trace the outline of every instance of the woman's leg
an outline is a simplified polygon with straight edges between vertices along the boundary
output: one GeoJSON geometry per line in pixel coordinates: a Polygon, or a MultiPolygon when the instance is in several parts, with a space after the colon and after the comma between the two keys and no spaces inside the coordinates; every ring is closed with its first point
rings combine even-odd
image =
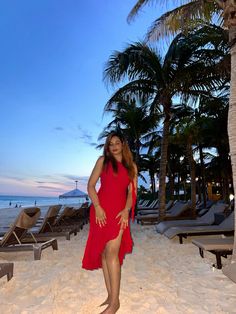
{"type": "Polygon", "coordinates": [[[122,237],[123,233],[123,230],[121,230],[117,238],[108,242],[106,245],[104,253],[105,253],[105,258],[107,266],[109,276],[110,288],[111,289],[109,303],[108,307],[101,313],[112,314],[116,313],[120,306],[119,299],[120,286],[121,270],[120,263],[118,255],[120,247],[122,237]]]}
{"type": "Polygon", "coordinates": [[[109,304],[109,302],[111,294],[111,287],[109,275],[106,259],[105,254],[105,249],[104,252],[102,254],[102,267],[105,283],[108,295],[107,299],[99,306],[102,306],[108,304],[109,304]]]}

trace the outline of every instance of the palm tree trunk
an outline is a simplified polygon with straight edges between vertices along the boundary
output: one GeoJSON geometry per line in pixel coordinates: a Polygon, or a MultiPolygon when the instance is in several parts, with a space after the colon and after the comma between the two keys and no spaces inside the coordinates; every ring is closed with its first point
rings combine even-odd
{"type": "Polygon", "coordinates": [[[136,139],[135,142],[135,160],[136,164],[139,164],[140,156],[140,143],[139,139],[136,139]]]}
{"type": "Polygon", "coordinates": [[[156,182],[155,175],[154,173],[153,180],[153,195],[156,196],[156,182]]]}
{"type": "MultiPolygon", "coordinates": [[[[228,122],[228,130],[230,150],[231,159],[232,167],[233,180],[234,190],[234,194],[236,191],[236,122],[235,124],[236,118],[236,45],[235,41],[236,37],[236,25],[229,28],[229,37],[230,41],[234,42],[231,48],[231,74],[230,97],[229,103],[228,122]]],[[[228,269],[226,266],[223,270],[224,274],[233,280],[231,276],[233,272],[236,273],[236,237],[234,237],[234,246],[233,251],[232,262],[228,269]],[[232,273],[228,271],[231,267],[232,273]]],[[[235,220],[235,230],[236,228],[236,218],[235,220]]]]}
{"type": "MultiPolygon", "coordinates": [[[[183,181],[183,185],[184,197],[185,202],[187,199],[187,194],[186,183],[184,179],[183,181]]],[[[177,199],[180,200],[180,197],[177,199]]]]}
{"type": "Polygon", "coordinates": [[[203,150],[201,145],[199,145],[200,160],[201,168],[201,178],[202,176],[201,184],[201,188],[203,199],[204,205],[204,209],[206,206],[206,183],[205,172],[205,168],[203,154],[203,150]]]}
{"type": "Polygon", "coordinates": [[[196,207],[196,183],[195,166],[195,161],[194,161],[192,148],[191,137],[187,142],[187,155],[190,168],[191,186],[191,202],[192,214],[195,215],[196,207]]]}
{"type": "Polygon", "coordinates": [[[166,196],[166,182],[167,162],[167,157],[169,134],[169,130],[170,118],[168,113],[164,121],[163,128],[163,132],[161,144],[161,155],[160,164],[159,185],[159,204],[160,204],[159,208],[159,212],[160,220],[162,220],[165,214],[166,196]]]}
{"type": "Polygon", "coordinates": [[[178,201],[180,198],[180,194],[181,184],[180,175],[178,172],[177,179],[177,183],[176,194],[178,201]]]}
{"type": "Polygon", "coordinates": [[[229,202],[229,172],[233,171],[230,168],[228,157],[229,155],[229,151],[225,146],[221,146],[217,147],[218,154],[219,154],[220,167],[221,186],[222,198],[225,202],[229,202]]]}
{"type": "Polygon", "coordinates": [[[154,199],[155,189],[155,177],[153,173],[150,173],[151,187],[151,191],[154,199]]]}
{"type": "Polygon", "coordinates": [[[169,178],[170,196],[169,195],[170,200],[174,200],[174,179],[175,179],[173,174],[170,174],[169,178]]]}

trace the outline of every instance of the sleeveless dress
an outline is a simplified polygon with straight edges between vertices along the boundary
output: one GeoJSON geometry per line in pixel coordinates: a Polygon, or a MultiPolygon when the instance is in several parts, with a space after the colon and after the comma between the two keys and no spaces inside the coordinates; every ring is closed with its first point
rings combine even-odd
{"type": "MultiPolygon", "coordinates": [[[[103,170],[100,177],[101,185],[98,193],[99,203],[106,213],[106,226],[101,227],[95,223],[95,209],[93,204],[90,209],[90,229],[82,263],[82,268],[89,270],[93,270],[102,267],[101,255],[108,241],[117,238],[121,227],[119,223],[120,217],[116,218],[117,214],[124,209],[126,203],[128,187],[131,181],[130,181],[127,170],[121,162],[117,162],[118,168],[118,172],[116,175],[113,171],[112,165],[108,162],[107,168],[103,170]]],[[[124,231],[122,237],[119,253],[120,266],[122,265],[125,254],[132,252],[133,243],[130,232],[130,222],[128,226],[124,231]]],[[[132,202],[134,205],[134,193],[132,193],[132,202]]]]}

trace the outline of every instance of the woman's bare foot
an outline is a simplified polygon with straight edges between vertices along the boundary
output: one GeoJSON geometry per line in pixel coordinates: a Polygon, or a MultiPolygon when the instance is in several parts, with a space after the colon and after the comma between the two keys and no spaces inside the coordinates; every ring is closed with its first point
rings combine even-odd
{"type": "Polygon", "coordinates": [[[107,297],[107,298],[103,303],[99,305],[100,307],[105,305],[109,305],[109,297],[107,297]]]}
{"type": "Polygon", "coordinates": [[[115,314],[118,310],[120,306],[120,302],[118,300],[118,302],[114,304],[115,303],[108,305],[108,306],[104,311],[99,314],[115,314]]]}

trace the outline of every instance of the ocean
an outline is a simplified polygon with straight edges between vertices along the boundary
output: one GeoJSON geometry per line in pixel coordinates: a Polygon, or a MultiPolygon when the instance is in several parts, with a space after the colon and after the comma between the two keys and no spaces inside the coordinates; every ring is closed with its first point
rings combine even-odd
{"type": "Polygon", "coordinates": [[[49,197],[29,196],[22,196],[4,195],[0,195],[0,208],[13,208],[29,206],[35,206],[35,201],[36,203],[36,205],[47,205],[58,204],[59,202],[59,198],[57,197],[49,197]]]}
{"type": "Polygon", "coordinates": [[[7,226],[11,223],[13,223],[15,218],[22,208],[27,207],[31,207],[35,206],[40,207],[41,211],[41,216],[43,216],[47,210],[49,205],[55,205],[59,204],[66,205],[72,205],[77,206],[86,200],[83,198],[77,199],[79,198],[73,198],[59,199],[59,197],[51,197],[29,196],[22,196],[4,195],[0,195],[0,229],[7,226]]]}

